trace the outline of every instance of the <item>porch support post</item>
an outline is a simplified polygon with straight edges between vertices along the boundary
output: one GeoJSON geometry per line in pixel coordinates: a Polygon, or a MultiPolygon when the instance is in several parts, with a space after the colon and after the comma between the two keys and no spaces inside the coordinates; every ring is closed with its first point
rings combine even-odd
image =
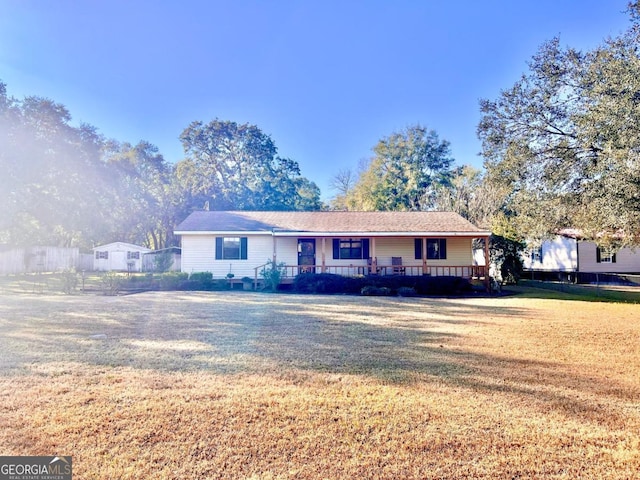
{"type": "Polygon", "coordinates": [[[322,273],[326,273],[326,238],[322,236],[321,259],[321,271],[322,273]]]}
{"type": "Polygon", "coordinates": [[[421,238],[422,246],[422,250],[421,248],[422,254],[422,263],[423,275],[425,275],[428,273],[427,264],[427,259],[426,246],[427,248],[426,242],[426,238],[421,238]]]}
{"type": "Polygon", "coordinates": [[[377,274],[377,264],[376,243],[376,238],[372,236],[371,241],[371,250],[370,252],[372,260],[371,267],[371,274],[377,274]]]}
{"type": "Polygon", "coordinates": [[[491,285],[490,281],[489,272],[490,267],[489,248],[489,241],[490,237],[484,237],[484,254],[485,262],[484,281],[486,292],[490,292],[491,285]]]}
{"type": "Polygon", "coordinates": [[[276,264],[277,258],[277,237],[274,236],[273,239],[273,245],[272,260],[274,265],[276,264]]]}

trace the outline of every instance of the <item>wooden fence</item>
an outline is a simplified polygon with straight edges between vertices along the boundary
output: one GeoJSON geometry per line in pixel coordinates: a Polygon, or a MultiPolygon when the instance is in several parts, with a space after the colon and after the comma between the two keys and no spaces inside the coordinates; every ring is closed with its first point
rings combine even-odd
{"type": "Polygon", "coordinates": [[[11,248],[0,251],[0,274],[14,274],[48,272],[55,272],[79,267],[81,255],[78,248],[70,248],[43,246],[36,246],[34,247],[21,247],[11,248]]]}

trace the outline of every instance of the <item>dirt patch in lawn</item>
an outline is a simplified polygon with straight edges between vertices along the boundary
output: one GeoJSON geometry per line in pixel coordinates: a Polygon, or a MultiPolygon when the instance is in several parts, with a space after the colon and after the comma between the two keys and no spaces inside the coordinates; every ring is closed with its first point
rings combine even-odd
{"type": "Polygon", "coordinates": [[[75,478],[633,478],[640,469],[640,323],[635,305],[518,297],[466,299],[379,298],[222,293],[156,292],[124,297],[8,295],[0,297],[0,442],[4,454],[73,455],[75,478]]]}

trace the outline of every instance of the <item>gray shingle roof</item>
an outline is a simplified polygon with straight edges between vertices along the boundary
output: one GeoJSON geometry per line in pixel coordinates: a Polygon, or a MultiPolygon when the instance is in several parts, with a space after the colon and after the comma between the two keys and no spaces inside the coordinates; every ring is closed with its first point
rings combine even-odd
{"type": "Polygon", "coordinates": [[[181,234],[189,232],[237,232],[316,233],[322,234],[339,233],[403,234],[410,233],[441,233],[484,236],[490,233],[475,226],[456,213],[448,212],[344,212],[340,211],[312,212],[244,211],[199,211],[193,213],[177,226],[176,233],[181,234]]]}

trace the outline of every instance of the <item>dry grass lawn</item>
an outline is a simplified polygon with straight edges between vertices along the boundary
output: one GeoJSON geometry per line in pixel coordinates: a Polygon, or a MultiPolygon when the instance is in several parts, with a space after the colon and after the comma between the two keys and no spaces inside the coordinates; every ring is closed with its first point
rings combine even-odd
{"type": "Polygon", "coordinates": [[[378,478],[382,479],[477,478],[640,479],[640,320],[638,305],[560,299],[553,291],[498,298],[444,299],[277,295],[251,293],[155,292],[123,297],[0,294],[0,455],[72,455],[75,479],[147,479],[208,478],[255,479],[378,478]]]}

